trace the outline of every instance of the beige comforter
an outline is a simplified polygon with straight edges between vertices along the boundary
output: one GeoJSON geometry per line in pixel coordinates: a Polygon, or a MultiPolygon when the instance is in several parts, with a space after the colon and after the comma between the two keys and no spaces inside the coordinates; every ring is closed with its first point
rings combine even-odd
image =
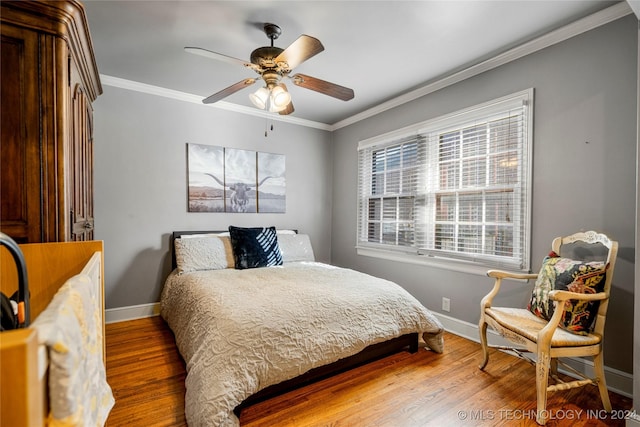
{"type": "Polygon", "coordinates": [[[172,272],[166,282],[161,297],[161,314],[174,332],[178,348],[187,364],[185,412],[189,426],[236,426],[240,423],[232,410],[249,396],[266,387],[300,375],[311,369],[357,353],[370,345],[413,332],[422,332],[428,347],[437,352],[443,352],[442,325],[434,316],[403,288],[391,282],[351,270],[318,263],[289,263],[283,266],[246,270],[227,269],[195,272],[181,275],[172,272]]]}

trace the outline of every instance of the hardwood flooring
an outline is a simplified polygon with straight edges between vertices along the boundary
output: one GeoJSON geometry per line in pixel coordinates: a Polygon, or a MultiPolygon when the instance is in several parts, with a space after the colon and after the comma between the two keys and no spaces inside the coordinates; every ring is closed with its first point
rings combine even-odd
{"type": "MultiPolygon", "coordinates": [[[[477,366],[480,360],[480,345],[452,334],[445,334],[445,354],[437,354],[422,348],[415,354],[402,352],[247,408],[240,414],[241,427],[275,426],[290,427],[320,426],[333,427],[350,426],[361,427],[484,426],[535,426],[536,395],[535,390],[535,369],[525,361],[499,351],[493,351],[486,371],[480,371],[477,366]]],[[[184,417],[185,365],[176,348],[172,332],[160,316],[106,325],[107,365],[107,378],[117,401],[107,421],[107,427],[126,426],[187,426],[184,417]]],[[[551,393],[548,400],[549,426],[625,426],[620,416],[633,405],[631,399],[610,392],[614,412],[610,415],[603,413],[597,387],[589,386],[581,389],[551,393]]]]}

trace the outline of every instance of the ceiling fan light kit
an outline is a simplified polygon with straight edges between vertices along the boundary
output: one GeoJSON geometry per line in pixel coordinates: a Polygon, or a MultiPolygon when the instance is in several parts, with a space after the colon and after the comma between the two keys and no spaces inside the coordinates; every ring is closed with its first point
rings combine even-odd
{"type": "Polygon", "coordinates": [[[270,96],[271,96],[270,91],[266,87],[262,87],[254,93],[249,94],[250,99],[255,106],[261,109],[265,109],[270,96]]]}
{"type": "Polygon", "coordinates": [[[270,89],[266,86],[259,89],[254,93],[249,94],[249,98],[256,107],[267,110],[271,112],[279,112],[285,109],[291,103],[291,96],[283,87],[278,85],[270,89]]]}
{"type": "MultiPolygon", "coordinates": [[[[284,115],[291,114],[294,110],[291,96],[282,80],[289,77],[296,86],[312,90],[345,101],[352,99],[355,95],[352,89],[309,76],[300,74],[288,77],[293,68],[324,50],[323,46],[318,39],[303,34],[285,49],[274,46],[274,40],[280,36],[281,30],[276,24],[266,23],[263,27],[266,35],[271,41],[271,46],[257,48],[251,54],[248,62],[204,49],[195,47],[185,47],[185,51],[223,61],[242,65],[255,71],[265,83],[264,87],[249,95],[250,100],[258,108],[284,115]]],[[[204,99],[203,103],[208,104],[216,102],[256,82],[256,78],[246,78],[204,99]]]]}
{"type": "Polygon", "coordinates": [[[272,111],[278,112],[284,110],[291,101],[291,97],[289,93],[281,86],[279,85],[274,87],[271,91],[270,101],[271,103],[272,111]]]}

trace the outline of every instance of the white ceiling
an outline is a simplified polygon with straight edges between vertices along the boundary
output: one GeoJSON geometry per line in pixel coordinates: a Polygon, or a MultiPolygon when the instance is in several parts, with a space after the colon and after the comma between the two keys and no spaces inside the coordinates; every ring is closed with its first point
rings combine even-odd
{"type": "MultiPolygon", "coordinates": [[[[317,37],[326,49],[293,70],[352,88],[356,98],[346,102],[288,84],[296,110],[291,116],[330,125],[353,116],[454,72],[475,64],[618,2],[589,0],[417,1],[127,1],[84,0],[99,71],[106,81],[108,76],[196,95],[204,98],[245,78],[256,76],[253,71],[230,63],[218,61],[185,52],[184,46],[198,46],[246,61],[253,49],[270,44],[262,29],[262,23],[271,22],[282,27],[282,34],[274,45],[285,48],[301,34],[317,37]]],[[[254,109],[247,96],[260,86],[255,85],[222,101],[254,109]]]]}

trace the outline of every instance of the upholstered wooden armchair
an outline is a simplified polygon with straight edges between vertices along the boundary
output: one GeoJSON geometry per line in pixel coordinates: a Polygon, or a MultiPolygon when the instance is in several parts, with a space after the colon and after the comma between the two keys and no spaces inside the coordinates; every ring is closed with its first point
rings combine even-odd
{"type": "Polygon", "coordinates": [[[479,324],[480,338],[483,351],[483,359],[479,367],[483,369],[487,366],[489,355],[487,339],[487,325],[491,327],[517,347],[497,347],[510,350],[536,365],[537,409],[537,423],[544,425],[547,420],[546,402],[548,392],[568,389],[593,384],[598,386],[604,409],[610,413],[611,407],[604,375],[603,354],[604,328],[618,244],[602,234],[591,231],[553,239],[552,252],[544,260],[539,274],[517,274],[495,270],[488,271],[487,275],[496,280],[493,289],[481,300],[481,314],[479,324]],[[528,308],[493,307],[492,302],[500,289],[502,280],[507,278],[536,281],[528,308]],[[560,361],[561,357],[578,357],[593,356],[595,378],[588,378],[560,361]],[[558,362],[580,378],[572,381],[564,382],[557,375],[558,362]],[[535,361],[526,357],[522,352],[530,352],[536,355],[535,361]],[[563,258],[569,248],[573,249],[571,257],[563,258]],[[600,261],[594,261],[596,252],[600,255],[600,261]],[[550,385],[549,376],[553,379],[554,384],[550,385]]]}

